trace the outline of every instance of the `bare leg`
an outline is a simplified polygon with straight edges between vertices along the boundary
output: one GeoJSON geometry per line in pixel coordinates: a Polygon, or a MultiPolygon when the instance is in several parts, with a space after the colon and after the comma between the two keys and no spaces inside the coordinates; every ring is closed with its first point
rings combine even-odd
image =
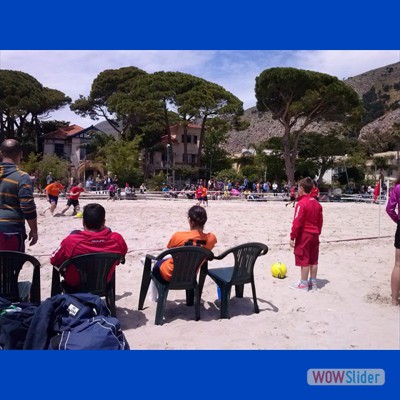
{"type": "Polygon", "coordinates": [[[308,280],[308,277],[310,268],[308,267],[301,267],[301,280],[306,281],[308,280]]]}
{"type": "Polygon", "coordinates": [[[395,306],[399,305],[400,285],[400,249],[396,249],[395,258],[395,263],[391,276],[391,281],[392,301],[392,305],[396,305],[395,306]]]}
{"type": "Polygon", "coordinates": [[[311,265],[310,268],[310,278],[312,279],[316,279],[318,270],[318,265],[311,265]]]}

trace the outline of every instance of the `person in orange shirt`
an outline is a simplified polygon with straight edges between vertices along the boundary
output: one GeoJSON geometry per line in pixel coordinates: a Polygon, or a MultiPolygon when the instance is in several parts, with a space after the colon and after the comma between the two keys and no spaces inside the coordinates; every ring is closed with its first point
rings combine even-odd
{"type": "MultiPolygon", "coordinates": [[[[167,245],[167,248],[172,248],[187,245],[201,246],[207,249],[212,250],[217,242],[216,236],[212,233],[204,233],[204,227],[207,220],[207,214],[205,209],[201,206],[195,205],[190,208],[188,212],[188,219],[190,230],[188,231],[179,231],[173,234],[167,245]]],[[[170,281],[174,267],[172,258],[168,258],[159,261],[155,264],[152,271],[155,278],[161,282],[166,283],[170,281]]]]}
{"type": "Polygon", "coordinates": [[[201,198],[203,206],[208,206],[208,196],[207,198],[208,191],[207,187],[204,185],[202,188],[202,193],[201,198]]]}
{"type": "Polygon", "coordinates": [[[45,209],[42,214],[43,216],[48,209],[54,217],[54,210],[56,209],[58,201],[59,194],[64,190],[64,186],[60,183],[59,179],[56,179],[55,182],[51,183],[45,187],[45,191],[47,200],[50,204],[50,206],[45,209]]]}

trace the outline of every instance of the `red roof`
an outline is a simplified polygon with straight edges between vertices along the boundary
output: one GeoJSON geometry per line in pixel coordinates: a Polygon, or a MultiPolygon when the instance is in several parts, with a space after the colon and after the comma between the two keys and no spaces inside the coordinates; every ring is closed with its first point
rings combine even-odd
{"type": "Polygon", "coordinates": [[[44,136],[45,139],[64,139],[64,140],[71,136],[73,136],[80,132],[81,131],[85,129],[75,124],[70,126],[66,127],[59,128],[58,130],[51,132],[45,135],[44,136]]]}

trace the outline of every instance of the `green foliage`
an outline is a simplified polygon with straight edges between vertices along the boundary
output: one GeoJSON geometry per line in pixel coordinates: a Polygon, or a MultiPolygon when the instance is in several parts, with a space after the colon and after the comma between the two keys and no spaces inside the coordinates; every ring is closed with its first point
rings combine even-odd
{"type": "Polygon", "coordinates": [[[221,180],[223,181],[227,180],[234,181],[238,179],[241,180],[242,178],[241,174],[238,174],[235,170],[231,169],[227,169],[225,170],[219,171],[216,175],[217,180],[221,180]]]}
{"type": "Polygon", "coordinates": [[[160,173],[154,176],[146,181],[146,185],[149,190],[160,191],[161,191],[166,181],[166,178],[162,171],[160,173]]]}
{"type": "Polygon", "coordinates": [[[30,75],[23,72],[10,70],[0,70],[0,142],[7,138],[15,138],[24,144],[26,143],[33,144],[38,142],[38,136],[40,132],[40,116],[46,116],[48,112],[60,109],[71,102],[70,98],[58,90],[44,87],[40,82],[30,75]]]}
{"type": "Polygon", "coordinates": [[[310,123],[324,120],[345,122],[351,115],[353,125],[356,121],[356,117],[362,116],[360,110],[362,106],[357,94],[353,89],[333,76],[316,72],[301,70],[293,68],[272,68],[264,71],[257,77],[255,91],[257,102],[257,109],[262,112],[270,111],[275,119],[281,123],[285,131],[283,140],[284,146],[285,167],[288,181],[293,182],[297,155],[299,138],[310,123]]]}
{"type": "Polygon", "coordinates": [[[109,143],[103,150],[105,156],[107,169],[117,176],[121,186],[127,182],[137,187],[142,183],[143,177],[140,167],[139,160],[139,138],[137,138],[132,141],[117,140],[109,143]]]}
{"type": "Polygon", "coordinates": [[[64,185],[68,185],[69,169],[69,162],[58,157],[54,155],[45,154],[42,159],[37,155],[30,153],[26,161],[21,163],[21,169],[29,173],[36,172],[39,178],[39,182],[43,188],[46,186],[46,177],[50,171],[54,179],[59,178],[64,185]]]}
{"type": "Polygon", "coordinates": [[[355,167],[348,167],[347,170],[347,174],[346,176],[346,171],[341,172],[339,175],[338,179],[340,184],[343,185],[347,185],[348,183],[347,178],[348,176],[349,181],[354,183],[358,185],[363,183],[365,178],[365,174],[363,170],[361,168],[355,167]]]}

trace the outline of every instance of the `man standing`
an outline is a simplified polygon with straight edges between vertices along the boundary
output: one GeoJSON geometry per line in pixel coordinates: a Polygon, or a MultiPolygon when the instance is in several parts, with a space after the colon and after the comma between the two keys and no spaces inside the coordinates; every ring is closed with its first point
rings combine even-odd
{"type": "Polygon", "coordinates": [[[25,251],[25,240],[27,236],[25,228],[25,219],[30,227],[29,237],[30,246],[36,244],[38,239],[37,216],[30,177],[27,173],[20,170],[19,166],[22,156],[22,147],[20,143],[14,139],[7,139],[1,144],[0,149],[2,160],[0,166],[0,250],[25,251]]]}
{"type": "Polygon", "coordinates": [[[51,172],[49,172],[46,178],[46,185],[48,185],[52,183],[53,181],[53,177],[51,172]]]}

